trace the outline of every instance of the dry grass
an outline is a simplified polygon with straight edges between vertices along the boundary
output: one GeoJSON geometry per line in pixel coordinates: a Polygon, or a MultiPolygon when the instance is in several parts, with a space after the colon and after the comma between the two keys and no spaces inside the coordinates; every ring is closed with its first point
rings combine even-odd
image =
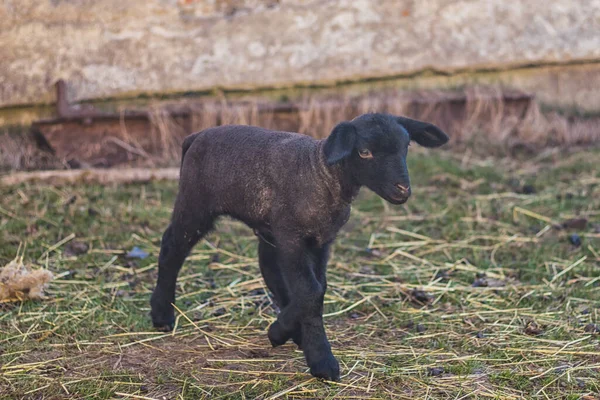
{"type": "MultiPolygon", "coordinates": [[[[282,121],[276,117],[267,104],[255,100],[239,103],[231,103],[224,99],[189,105],[193,122],[191,132],[222,124],[248,124],[262,126],[266,128],[297,131],[320,139],[326,137],[337,123],[370,112],[386,112],[434,122],[450,133],[452,146],[456,149],[472,148],[473,144],[488,151],[492,148],[497,156],[509,154],[516,148],[535,152],[539,149],[556,146],[570,146],[596,144],[600,142],[600,132],[597,128],[598,120],[570,120],[554,112],[546,114],[542,113],[539,105],[533,98],[529,99],[518,93],[505,92],[497,88],[474,87],[455,92],[440,91],[406,92],[390,90],[353,96],[323,95],[307,95],[292,104],[298,110],[282,121]]],[[[168,144],[166,138],[178,138],[170,142],[178,149],[179,143],[189,133],[171,124],[161,124],[159,131],[164,150],[168,144]]]]}
{"type": "Polygon", "coordinates": [[[158,169],[144,168],[116,168],[114,169],[89,169],[67,170],[59,170],[24,172],[17,172],[0,177],[0,184],[6,186],[19,185],[25,183],[33,184],[38,183],[57,186],[83,184],[114,184],[145,183],[163,180],[179,180],[179,168],[162,168],[158,169]]]}
{"type": "Polygon", "coordinates": [[[544,114],[533,97],[529,98],[524,94],[487,87],[473,87],[458,91],[439,91],[405,92],[385,91],[347,98],[310,98],[301,104],[300,118],[301,122],[299,131],[315,137],[324,137],[329,133],[334,125],[340,121],[351,119],[360,114],[377,111],[407,116],[433,122],[450,132],[453,146],[459,146],[475,142],[502,146],[505,151],[516,145],[526,145],[536,147],[575,145],[597,143],[600,138],[599,133],[592,125],[581,121],[574,123],[556,113],[544,114]]]}
{"type": "Polygon", "coordinates": [[[22,170],[54,168],[62,168],[65,166],[56,157],[44,150],[40,149],[33,135],[28,132],[25,128],[18,127],[14,128],[0,128],[0,171],[22,170]]]}
{"type": "MultiPolygon", "coordinates": [[[[68,150],[63,149],[62,160],[54,160],[55,165],[64,164],[69,158],[83,160],[93,166],[102,166],[126,163],[142,166],[178,166],[181,142],[189,133],[224,124],[250,124],[278,130],[297,131],[318,138],[325,138],[337,123],[367,112],[387,112],[434,122],[450,133],[452,147],[459,149],[481,148],[488,152],[492,149],[496,155],[505,155],[524,150],[527,156],[543,148],[596,144],[600,142],[598,119],[576,119],[564,117],[556,113],[542,113],[535,99],[521,93],[486,87],[475,87],[457,91],[436,91],[408,92],[389,89],[357,95],[313,94],[309,92],[283,104],[272,100],[250,97],[246,100],[230,100],[224,97],[157,103],[148,108],[148,120],[124,120],[125,109],[121,109],[121,121],[83,127],[77,123],[65,124],[50,129],[64,130],[53,139],[61,146],[66,146],[68,150]],[[68,139],[60,140],[61,135],[68,139]]],[[[13,138],[0,144],[0,157],[5,169],[28,169],[40,154],[52,159],[42,152],[33,153],[34,144],[30,139],[27,146],[20,145],[13,138]]],[[[39,166],[45,168],[47,161],[39,166]]]]}
{"type": "Polygon", "coordinates": [[[273,103],[256,100],[230,102],[224,98],[194,102],[168,104],[154,107],[151,112],[152,129],[147,137],[145,146],[140,146],[130,136],[124,135],[123,140],[134,145],[144,153],[146,165],[176,165],[179,159],[180,143],[189,133],[224,124],[242,124],[257,125],[270,129],[296,131],[321,139],[326,137],[337,123],[370,112],[384,112],[416,118],[436,123],[451,135],[451,146],[458,150],[478,148],[501,156],[524,150],[527,155],[549,147],[563,147],[596,144],[600,142],[600,132],[597,128],[598,120],[571,120],[556,113],[542,113],[538,102],[519,93],[505,92],[496,88],[484,88],[476,87],[453,92],[441,91],[405,92],[390,90],[351,96],[328,95],[306,95],[288,105],[293,111],[272,111],[273,103]],[[170,109],[189,109],[190,121],[186,122],[170,116],[170,109]]]}
{"type": "Polygon", "coordinates": [[[325,312],[327,331],[344,373],[341,383],[323,383],[308,376],[302,354],[291,345],[270,349],[265,330],[277,315],[257,267],[255,236],[240,223],[224,220],[216,231],[195,248],[179,279],[177,325],[172,335],[152,331],[147,313],[149,296],[154,283],[160,236],[167,223],[177,184],[171,182],[121,186],[22,186],[2,189],[0,204],[0,263],[13,259],[20,243],[27,243],[26,259],[48,268],[57,276],[49,288],[50,299],[42,302],[11,302],[0,305],[0,398],[126,398],[130,399],[273,398],[423,398],[590,399],[599,397],[600,349],[598,326],[600,319],[600,173],[597,167],[598,152],[545,152],[530,164],[501,159],[482,159],[466,154],[413,151],[408,162],[414,184],[414,199],[401,207],[391,207],[367,191],[361,194],[349,222],[336,243],[329,269],[325,312]],[[125,258],[125,252],[137,245],[151,254],[143,260],[125,258]],[[569,243],[570,234],[577,233],[583,243],[578,248],[569,243]]]}

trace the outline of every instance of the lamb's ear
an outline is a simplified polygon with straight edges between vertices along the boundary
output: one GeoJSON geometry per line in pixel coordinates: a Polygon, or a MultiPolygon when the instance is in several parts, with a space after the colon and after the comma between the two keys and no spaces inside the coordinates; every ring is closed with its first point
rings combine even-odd
{"type": "Polygon", "coordinates": [[[436,126],[432,124],[404,117],[397,117],[397,121],[406,129],[409,134],[411,140],[415,141],[422,146],[427,147],[438,147],[448,142],[449,136],[436,126]]]}
{"type": "Polygon", "coordinates": [[[326,140],[323,148],[327,164],[332,165],[337,163],[351,155],[355,147],[357,136],[356,130],[352,124],[348,122],[342,122],[335,127],[330,135],[326,140]]]}

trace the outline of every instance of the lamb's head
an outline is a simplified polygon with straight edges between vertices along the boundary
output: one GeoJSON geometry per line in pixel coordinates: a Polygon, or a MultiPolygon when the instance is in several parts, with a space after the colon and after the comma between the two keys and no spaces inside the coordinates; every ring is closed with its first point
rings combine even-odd
{"type": "Polygon", "coordinates": [[[385,114],[365,114],[351,121],[339,123],[326,140],[323,149],[327,164],[332,165],[341,163],[343,168],[357,184],[367,187],[392,204],[401,204],[407,201],[411,193],[410,180],[406,160],[409,144],[413,141],[425,147],[438,147],[448,142],[448,136],[435,125],[417,120],[385,114]]]}

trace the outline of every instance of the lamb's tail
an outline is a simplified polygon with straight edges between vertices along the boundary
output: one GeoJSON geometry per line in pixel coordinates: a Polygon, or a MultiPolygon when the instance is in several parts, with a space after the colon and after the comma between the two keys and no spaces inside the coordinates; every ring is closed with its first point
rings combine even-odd
{"type": "Polygon", "coordinates": [[[183,140],[182,147],[181,165],[180,168],[180,178],[182,174],[182,173],[184,158],[186,153],[194,141],[201,132],[197,132],[192,134],[188,136],[183,140]]]}
{"type": "Polygon", "coordinates": [[[192,144],[195,139],[201,132],[197,132],[188,136],[183,140],[182,147],[182,155],[181,159],[182,165],[186,153],[192,144]]]}

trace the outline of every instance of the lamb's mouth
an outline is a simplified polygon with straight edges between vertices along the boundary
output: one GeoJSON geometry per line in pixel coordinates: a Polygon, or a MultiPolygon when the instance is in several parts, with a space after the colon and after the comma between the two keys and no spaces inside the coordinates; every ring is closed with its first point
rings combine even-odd
{"type": "Polygon", "coordinates": [[[391,196],[387,196],[386,200],[391,203],[395,205],[399,205],[403,204],[407,202],[410,196],[399,196],[389,195],[391,196]]]}

